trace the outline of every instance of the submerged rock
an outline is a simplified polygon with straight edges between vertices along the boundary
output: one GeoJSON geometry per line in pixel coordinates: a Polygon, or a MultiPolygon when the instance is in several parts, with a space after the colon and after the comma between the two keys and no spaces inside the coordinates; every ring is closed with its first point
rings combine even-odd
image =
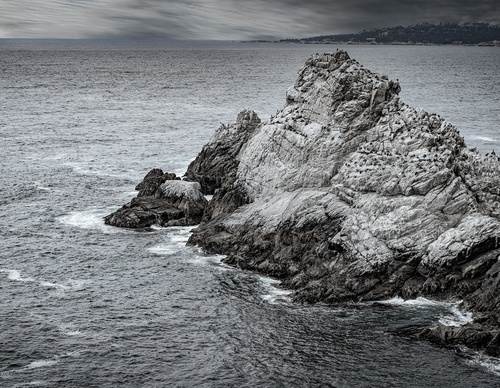
{"type": "Polygon", "coordinates": [[[200,223],[205,208],[208,202],[201,192],[200,183],[182,181],[172,173],[164,173],[159,169],[152,169],[135,189],[140,191],[137,196],[121,208],[104,218],[105,224],[125,228],[146,228],[153,225],[164,226],[188,226],[200,223]]]}
{"type": "MultiPolygon", "coordinates": [[[[209,252],[228,255],[227,262],[278,277],[294,291],[293,299],[305,302],[331,302],[377,300],[398,295],[408,298],[427,296],[444,300],[464,300],[465,308],[486,317],[480,325],[488,334],[483,341],[476,340],[478,349],[488,347],[493,355],[499,322],[496,310],[499,300],[498,280],[500,245],[500,160],[494,155],[483,157],[467,148],[457,129],[437,115],[410,107],[401,101],[399,84],[364,68],[343,50],[330,54],[315,55],[306,62],[295,84],[287,92],[285,106],[266,123],[261,123],[252,111],[244,111],[235,124],[221,127],[189,168],[186,177],[200,183],[205,193],[215,193],[205,213],[202,224],[195,230],[188,243],[200,245],[209,252]]],[[[462,338],[465,344],[468,330],[449,336],[434,334],[436,338],[462,338]]]]}

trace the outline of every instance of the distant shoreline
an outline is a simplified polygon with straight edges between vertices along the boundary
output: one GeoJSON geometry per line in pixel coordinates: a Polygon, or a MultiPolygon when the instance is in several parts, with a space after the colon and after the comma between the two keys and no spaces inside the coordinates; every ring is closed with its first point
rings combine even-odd
{"type": "MultiPolygon", "coordinates": [[[[493,47],[500,46],[500,25],[484,23],[441,23],[437,24],[423,23],[404,27],[400,25],[398,26],[365,30],[356,33],[340,34],[335,34],[298,38],[280,39],[279,43],[318,44],[374,45],[421,45],[432,46],[436,45],[479,46],[493,47]]],[[[252,42],[266,42],[263,40],[255,40],[252,42]]]]}
{"type": "Polygon", "coordinates": [[[438,43],[416,42],[391,42],[387,43],[377,42],[363,42],[329,41],[292,41],[282,40],[276,41],[254,40],[248,41],[239,41],[239,43],[247,44],[256,43],[263,43],[276,44],[283,43],[287,44],[306,45],[332,44],[341,45],[366,46],[456,46],[479,47],[500,47],[500,42],[496,43],[490,43],[488,42],[475,44],[453,43],[438,43]]]}

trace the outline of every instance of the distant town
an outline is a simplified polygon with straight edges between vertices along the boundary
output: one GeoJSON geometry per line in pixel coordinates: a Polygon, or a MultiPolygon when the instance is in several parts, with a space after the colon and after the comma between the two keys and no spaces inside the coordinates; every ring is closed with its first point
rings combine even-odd
{"type": "Polygon", "coordinates": [[[329,35],[297,39],[288,39],[280,40],[280,42],[290,43],[311,44],[327,44],[331,43],[340,44],[386,44],[396,45],[400,44],[407,45],[468,45],[491,46],[500,46],[500,25],[484,23],[446,23],[434,24],[424,23],[405,27],[399,26],[369,30],[364,30],[360,32],[351,34],[329,35]]]}

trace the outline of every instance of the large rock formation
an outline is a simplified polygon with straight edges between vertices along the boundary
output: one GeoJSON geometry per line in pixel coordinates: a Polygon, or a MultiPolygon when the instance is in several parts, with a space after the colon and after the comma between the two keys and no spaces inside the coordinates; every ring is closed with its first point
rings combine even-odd
{"type": "Polygon", "coordinates": [[[498,355],[500,317],[496,310],[500,300],[499,280],[500,228],[500,161],[494,154],[484,157],[467,148],[457,129],[437,115],[409,107],[399,97],[400,85],[386,77],[372,73],[342,51],[331,54],[315,55],[307,61],[294,86],[287,91],[285,107],[264,124],[252,111],[245,111],[235,124],[221,127],[190,167],[187,174],[190,180],[199,181],[206,193],[216,192],[205,213],[202,223],[194,232],[188,243],[200,245],[209,252],[227,254],[227,262],[279,277],[285,286],[294,289],[293,299],[304,302],[332,302],[375,300],[397,296],[412,298],[422,295],[445,300],[464,300],[463,307],[476,313],[477,319],[469,330],[476,330],[476,335],[446,327],[429,329],[422,335],[439,343],[462,343],[498,355]]]}
{"type": "Polygon", "coordinates": [[[142,182],[137,185],[138,195],[121,208],[104,218],[105,224],[125,228],[147,228],[153,225],[164,226],[186,226],[199,224],[208,201],[201,192],[201,187],[199,183],[182,181],[172,173],[164,173],[159,169],[152,169],[145,177],[142,182]]]}

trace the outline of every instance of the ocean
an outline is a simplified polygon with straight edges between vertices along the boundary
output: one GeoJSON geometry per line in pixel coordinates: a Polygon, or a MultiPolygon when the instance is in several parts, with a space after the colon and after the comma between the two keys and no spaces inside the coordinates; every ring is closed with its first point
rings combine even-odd
{"type": "Polygon", "coordinates": [[[311,54],[344,49],[367,68],[401,82],[401,98],[410,105],[437,113],[458,127],[467,144],[484,154],[500,148],[500,49],[496,47],[430,46],[351,46],[221,42],[190,42],[155,40],[0,40],[0,302],[0,387],[496,387],[500,385],[500,361],[463,349],[444,349],[414,338],[419,328],[439,322],[457,326],[471,319],[455,305],[420,299],[406,302],[397,298],[381,303],[363,303],[338,306],[293,304],[275,279],[223,265],[221,256],[208,255],[195,247],[185,247],[191,227],[155,228],[148,233],[105,226],[102,218],[135,196],[134,187],[152,167],[181,175],[221,123],[234,122],[240,109],[253,108],[264,121],[284,105],[286,89],[294,83],[300,68],[311,54]]]}

